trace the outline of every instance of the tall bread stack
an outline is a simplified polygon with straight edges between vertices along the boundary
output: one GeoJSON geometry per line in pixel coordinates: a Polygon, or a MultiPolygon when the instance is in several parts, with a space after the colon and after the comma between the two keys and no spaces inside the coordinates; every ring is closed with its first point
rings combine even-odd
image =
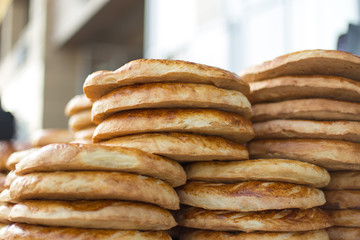
{"type": "Polygon", "coordinates": [[[349,53],[331,50],[308,50],[284,55],[262,64],[245,70],[240,75],[249,83],[252,92],[250,99],[253,104],[253,119],[256,139],[249,144],[250,156],[256,158],[281,158],[298,160],[315,164],[331,171],[332,181],[325,191],[327,203],[325,207],[335,223],[335,227],[328,229],[329,235],[332,240],[344,239],[351,240],[360,238],[360,213],[358,209],[360,205],[360,189],[357,183],[360,167],[360,58],[349,53]]]}
{"type": "Polygon", "coordinates": [[[92,143],[92,136],[96,126],[91,119],[91,114],[92,102],[83,94],[81,95],[77,95],[72,98],[67,104],[65,108],[65,115],[69,117],[68,126],[70,131],[74,132],[74,141],[78,142],[87,143],[92,143]]]}
{"type": "Polygon", "coordinates": [[[188,179],[187,184],[176,189],[184,206],[175,216],[180,226],[196,229],[180,233],[180,239],[202,239],[228,237],[235,239],[328,239],[325,231],[321,229],[329,226],[328,218],[322,211],[314,207],[324,204],[325,200],[322,192],[312,186],[322,186],[329,181],[327,172],[313,165],[279,160],[270,161],[266,160],[249,161],[247,149],[244,144],[254,137],[250,120],[251,108],[246,96],[249,90],[248,84],[236,75],[218,68],[176,60],[143,60],[132,61],[114,72],[106,71],[95,72],[88,77],[84,85],[84,92],[94,103],[92,109],[92,119],[98,125],[95,130],[93,140],[104,145],[132,147],[174,159],[184,164],[192,162],[186,166],[188,179]],[[295,166],[310,174],[306,176],[321,176],[316,179],[309,180],[298,174],[289,174],[277,165],[281,165],[290,169],[295,166]],[[268,174],[261,168],[265,165],[273,171],[268,174]],[[303,186],[294,183],[308,184],[313,187],[303,186]],[[280,181],[291,178],[288,183],[280,181]],[[226,176],[226,170],[230,175],[226,176]],[[260,231],[253,233],[246,232],[260,231]]]}

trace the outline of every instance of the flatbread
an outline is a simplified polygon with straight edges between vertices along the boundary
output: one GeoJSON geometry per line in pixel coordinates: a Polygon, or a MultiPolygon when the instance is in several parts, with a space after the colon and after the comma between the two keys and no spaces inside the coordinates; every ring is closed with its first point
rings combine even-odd
{"type": "Polygon", "coordinates": [[[115,171],[136,173],[161,179],[167,182],[174,187],[185,184],[186,180],[186,176],[185,172],[180,164],[172,160],[135,149],[126,148],[118,146],[108,146],[96,144],[87,144],[66,143],[62,144],[50,144],[40,149],[35,153],[27,157],[16,166],[16,174],[21,175],[34,172],[69,171],[80,171],[84,170],[105,171],[115,171]]]}
{"type": "Polygon", "coordinates": [[[115,71],[98,71],[93,73],[87,77],[83,87],[83,91],[87,97],[93,100],[96,100],[107,93],[119,87],[128,85],[146,83],[168,82],[173,83],[193,83],[213,85],[223,89],[237,90],[245,94],[245,95],[249,93],[249,85],[237,75],[231,72],[222,69],[201,64],[177,60],[138,59],[130,62],[121,67],[115,71]]]}
{"type": "Polygon", "coordinates": [[[176,222],[170,212],[154,205],[142,203],[115,201],[73,201],[69,202],[63,201],[52,201],[34,200],[32,201],[24,201],[15,205],[12,209],[9,215],[9,220],[14,222],[52,226],[74,227],[83,228],[109,229],[130,230],[166,230],[176,226],[176,222]]]}
{"type": "Polygon", "coordinates": [[[100,142],[103,145],[120,146],[140,149],[146,152],[161,155],[181,162],[198,161],[221,160],[237,160],[248,159],[249,157],[247,148],[243,145],[217,136],[207,136],[195,134],[170,132],[171,133],[146,133],[114,138],[109,140],[100,142]]]}
{"type": "Polygon", "coordinates": [[[19,151],[17,151],[11,154],[7,160],[7,162],[6,164],[8,169],[13,170],[15,170],[15,165],[21,161],[22,159],[39,149],[40,148],[35,147],[34,148],[30,148],[25,150],[19,151]]]}
{"type": "Polygon", "coordinates": [[[360,228],[341,227],[330,227],[332,228],[328,228],[327,231],[331,240],[356,240],[360,239],[360,228]]]}
{"type": "Polygon", "coordinates": [[[300,208],[310,208],[325,204],[325,197],[322,191],[317,189],[301,185],[297,185],[289,183],[278,182],[252,181],[233,183],[212,183],[197,181],[188,181],[186,185],[179,187],[177,190],[181,203],[192,206],[212,210],[222,210],[248,212],[249,211],[259,211],[273,209],[300,208]]]}
{"type": "Polygon", "coordinates": [[[293,75],[328,75],[344,77],[359,81],[360,81],[360,57],[350,53],[336,50],[325,50],[317,49],[315,50],[307,50],[295,52],[283,55],[271,60],[255,66],[250,67],[244,70],[239,74],[245,81],[250,82],[282,76],[293,75]]]}
{"type": "Polygon", "coordinates": [[[340,171],[336,172],[331,172],[331,180],[329,184],[326,188],[327,189],[340,190],[346,190],[344,189],[353,190],[360,190],[360,171],[340,171]]]}
{"type": "Polygon", "coordinates": [[[9,188],[11,184],[17,177],[17,175],[13,169],[12,171],[11,171],[6,175],[4,185],[5,188],[9,188]]]}
{"type": "Polygon", "coordinates": [[[65,107],[65,115],[70,117],[71,116],[79,112],[90,109],[92,108],[93,102],[89,99],[83,94],[79,95],[77,95],[72,98],[67,104],[65,107]]]}
{"type": "Polygon", "coordinates": [[[330,227],[332,224],[331,220],[324,211],[318,208],[304,209],[296,209],[274,210],[255,212],[241,212],[219,211],[212,211],[204,209],[191,207],[185,207],[176,213],[176,219],[180,226],[201,229],[220,231],[239,231],[248,232],[261,231],[280,232],[303,231],[310,231],[330,227]]]}
{"type": "Polygon", "coordinates": [[[257,232],[253,233],[233,232],[215,231],[203,230],[199,230],[187,231],[180,236],[180,240],[286,240],[310,240],[308,239],[315,240],[330,240],[326,231],[322,229],[322,230],[307,231],[301,232],[257,232]]]}
{"type": "Polygon", "coordinates": [[[301,120],[293,120],[287,119],[285,120],[271,120],[263,122],[255,123],[254,122],[253,126],[257,139],[268,139],[272,138],[276,139],[291,138],[305,138],[328,139],[342,140],[356,142],[360,143],[360,122],[350,121],[323,121],[301,120]]]}
{"type": "Polygon", "coordinates": [[[66,129],[62,129],[50,128],[48,129],[40,129],[31,134],[30,138],[30,142],[33,148],[34,147],[40,147],[53,143],[66,143],[72,141],[74,138],[73,133],[66,129]]]}
{"type": "Polygon", "coordinates": [[[11,198],[9,189],[7,188],[5,188],[2,192],[1,190],[0,197],[0,202],[13,202],[11,198]]]}
{"type": "Polygon", "coordinates": [[[360,103],[342,101],[330,99],[313,98],[311,99],[303,99],[289,100],[280,102],[255,104],[252,109],[253,111],[253,115],[252,119],[254,122],[258,122],[276,119],[293,119],[316,120],[324,120],[326,121],[337,120],[360,121],[360,103]]]}
{"type": "Polygon", "coordinates": [[[147,108],[212,108],[237,113],[247,118],[251,118],[251,106],[246,96],[239,91],[223,89],[210,85],[186,83],[152,83],[148,84],[134,85],[120,87],[105,95],[95,102],[92,109],[92,120],[98,124],[108,117],[117,112],[134,109],[147,108]]]}
{"type": "Polygon", "coordinates": [[[326,203],[323,208],[334,209],[360,209],[360,190],[324,190],[324,192],[326,199],[326,203]]]}
{"type": "Polygon", "coordinates": [[[6,183],[5,185],[6,177],[7,175],[3,173],[0,173],[0,191],[4,190],[5,188],[5,187],[6,183]]]}
{"type": "Polygon", "coordinates": [[[360,144],[337,140],[313,139],[279,139],[275,140],[256,140],[249,143],[248,147],[251,158],[278,158],[298,160],[315,164],[323,167],[328,170],[360,170],[360,144]]]}
{"type": "Polygon", "coordinates": [[[154,132],[186,132],[220,136],[239,143],[247,142],[253,138],[254,134],[251,122],[237,114],[211,109],[141,109],[139,110],[131,110],[118,113],[106,119],[97,126],[93,136],[93,141],[98,142],[109,139],[122,136],[134,134],[154,132]]]}
{"type": "Polygon", "coordinates": [[[326,186],[330,180],[330,174],[324,169],[315,165],[303,162],[293,160],[275,159],[258,159],[256,160],[221,162],[217,161],[209,162],[199,162],[186,165],[185,169],[188,180],[195,180],[211,182],[215,182],[232,183],[241,181],[254,180],[275,181],[279,181],[307,185],[320,188],[326,186]]]}
{"type": "Polygon", "coordinates": [[[50,240],[48,239],[55,240],[71,239],[82,240],[88,240],[92,239],[101,240],[151,240],[155,239],[164,240],[171,240],[171,238],[166,232],[162,231],[149,231],[127,230],[109,230],[91,229],[71,228],[51,227],[47,227],[35,225],[19,224],[12,224],[7,230],[4,239],[11,240],[50,240]]]}
{"type": "Polygon", "coordinates": [[[77,113],[71,116],[69,119],[68,125],[69,127],[72,131],[78,131],[83,129],[92,127],[97,126],[92,122],[91,117],[91,109],[87,110],[85,110],[77,113]]]}
{"type": "Polygon", "coordinates": [[[345,78],[334,76],[314,75],[312,76],[286,76],[262,80],[250,83],[251,94],[249,99],[252,103],[275,102],[293,99],[312,98],[326,98],[335,99],[353,102],[360,102],[360,82],[345,78]]]}
{"type": "Polygon", "coordinates": [[[330,216],[334,223],[334,226],[353,227],[360,227],[360,210],[355,209],[335,210],[328,210],[330,209],[324,211],[330,216]]]}
{"type": "Polygon", "coordinates": [[[24,176],[20,176],[10,185],[10,195],[13,200],[42,199],[67,200],[99,200],[104,199],[138,201],[155,204],[165,208],[174,210],[179,209],[179,199],[174,189],[169,185],[161,180],[136,174],[117,172],[85,171],[79,172],[76,171],[72,172],[59,172],[37,173],[31,173],[24,176]]]}

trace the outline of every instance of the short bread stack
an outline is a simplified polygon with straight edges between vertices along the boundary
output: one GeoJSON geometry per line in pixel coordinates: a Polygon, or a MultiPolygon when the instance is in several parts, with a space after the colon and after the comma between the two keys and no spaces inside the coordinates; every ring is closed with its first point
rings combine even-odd
{"type": "MultiPolygon", "coordinates": [[[[349,53],[332,50],[306,50],[285,55],[245,70],[240,75],[250,84],[251,92],[250,100],[253,104],[253,119],[256,139],[248,145],[250,156],[254,158],[278,158],[293,159],[316,164],[330,171],[334,181],[349,181],[360,167],[360,58],[349,53]]],[[[353,221],[359,221],[356,210],[342,210],[350,208],[358,208],[360,204],[356,190],[350,190],[346,187],[334,188],[336,184],[332,182],[325,193],[328,204],[324,207],[334,209],[328,211],[333,218],[336,227],[328,229],[331,240],[344,239],[359,239],[360,231],[354,227],[360,227],[353,221]],[[349,222],[345,220],[345,216],[352,218],[349,222]],[[340,235],[347,233],[346,238],[340,235]]]]}
{"type": "Polygon", "coordinates": [[[74,141],[86,143],[92,143],[92,136],[96,126],[91,119],[91,114],[92,102],[86,96],[82,94],[83,95],[77,95],[72,98],[68,103],[65,108],[65,115],[69,117],[68,125],[70,130],[74,133],[74,141]]]}
{"type": "Polygon", "coordinates": [[[188,205],[175,214],[179,225],[199,230],[179,234],[181,239],[193,239],[218,238],[223,235],[233,236],[237,239],[285,239],[310,239],[327,239],[327,233],[322,229],[331,225],[327,217],[320,209],[314,207],[325,203],[324,195],[321,191],[311,187],[299,185],[294,183],[307,184],[318,187],[326,185],[329,180],[328,173],[320,168],[306,163],[277,160],[241,161],[248,159],[247,149],[243,144],[249,141],[253,136],[252,126],[248,119],[251,115],[250,105],[246,97],[248,86],[236,75],[220,69],[198,64],[173,60],[136,60],[125,65],[114,72],[102,71],[96,72],[88,77],[84,85],[84,93],[93,101],[92,116],[94,122],[98,124],[92,140],[107,145],[133,147],[174,159],[182,163],[195,162],[186,166],[187,176],[190,181],[177,189],[181,203],[188,205]],[[296,172],[291,174],[286,171],[295,168],[307,173],[306,177],[296,172]],[[264,165],[268,165],[269,171],[261,170],[264,165]],[[254,231],[262,231],[262,233],[241,233],[254,231]],[[293,183],[280,182],[286,179],[293,183]]]}
{"type": "Polygon", "coordinates": [[[129,239],[170,239],[169,235],[164,231],[173,227],[177,224],[169,211],[179,209],[179,199],[173,187],[184,184],[186,180],[186,175],[181,165],[174,161],[138,150],[120,147],[104,146],[98,144],[60,143],[45,146],[21,160],[16,166],[15,172],[17,176],[10,186],[10,196],[12,201],[16,202],[9,214],[9,220],[15,224],[8,228],[5,234],[5,239],[65,239],[129,239]]]}

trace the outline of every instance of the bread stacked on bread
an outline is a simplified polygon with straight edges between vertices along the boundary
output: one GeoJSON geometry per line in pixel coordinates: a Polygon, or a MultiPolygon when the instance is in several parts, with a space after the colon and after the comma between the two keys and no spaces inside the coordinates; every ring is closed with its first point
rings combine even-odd
{"type": "Polygon", "coordinates": [[[16,203],[10,211],[9,220],[15,224],[8,228],[4,239],[64,239],[64,235],[69,239],[171,239],[164,231],[176,225],[175,221],[169,210],[175,210],[179,208],[179,199],[173,187],[185,184],[186,174],[180,164],[171,160],[135,149],[94,144],[66,143],[58,143],[45,146],[21,160],[16,166],[15,173],[19,176],[10,184],[10,196],[12,201],[16,203]]]}
{"type": "Polygon", "coordinates": [[[65,115],[69,117],[68,125],[70,130],[74,133],[74,141],[78,142],[87,143],[92,143],[92,136],[96,126],[92,121],[91,116],[91,110],[93,102],[88,99],[84,94],[80,95],[75,95],[68,103],[65,108],[65,115]]]}
{"type": "Polygon", "coordinates": [[[56,128],[48,128],[44,129],[39,129],[32,133],[30,137],[30,142],[31,146],[35,148],[37,147],[41,147],[54,143],[66,143],[70,142],[75,139],[74,138],[73,133],[66,129],[56,128]]]}
{"type": "Polygon", "coordinates": [[[331,50],[308,50],[289,54],[250,68],[243,71],[240,76],[250,84],[251,92],[250,100],[253,104],[253,120],[256,139],[249,144],[250,156],[254,158],[281,158],[298,160],[315,164],[331,171],[332,181],[325,193],[327,201],[326,208],[332,208],[328,212],[335,222],[335,227],[329,229],[330,239],[359,239],[360,235],[359,214],[354,210],[343,210],[351,208],[358,208],[360,203],[356,190],[355,184],[337,186],[337,181],[350,182],[360,168],[360,58],[349,53],[331,50]]]}

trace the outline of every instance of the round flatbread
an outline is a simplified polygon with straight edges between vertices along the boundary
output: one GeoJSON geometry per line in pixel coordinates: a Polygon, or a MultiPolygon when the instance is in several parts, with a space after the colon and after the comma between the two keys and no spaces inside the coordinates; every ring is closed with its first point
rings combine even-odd
{"type": "Polygon", "coordinates": [[[165,208],[174,210],[179,209],[179,199],[174,189],[169,185],[161,180],[136,174],[118,172],[84,171],[80,172],[75,171],[71,172],[58,172],[36,173],[31,173],[24,176],[20,176],[10,185],[10,195],[13,200],[40,199],[73,200],[78,200],[82,199],[87,200],[110,199],[137,201],[151,203],[165,208]]]}
{"type": "Polygon", "coordinates": [[[278,158],[298,160],[312,163],[323,167],[328,170],[360,170],[360,144],[338,140],[302,139],[280,139],[274,140],[256,140],[249,143],[248,147],[251,158],[278,158]]]}
{"type": "Polygon", "coordinates": [[[244,145],[230,141],[221,137],[213,136],[207,136],[195,134],[170,132],[171,133],[153,133],[139,134],[115,138],[105,141],[100,142],[100,144],[105,145],[122,146],[124,147],[137,148],[147,152],[164,156],[181,162],[198,161],[223,160],[240,160],[249,158],[248,151],[244,145]]]}
{"type": "Polygon", "coordinates": [[[327,189],[340,190],[346,190],[344,189],[353,190],[359,190],[360,188],[360,171],[340,171],[336,172],[331,172],[331,180],[329,184],[326,188],[327,189]]]}
{"type": "Polygon", "coordinates": [[[21,161],[24,158],[34,152],[38,150],[40,148],[33,147],[35,148],[26,149],[28,150],[17,151],[11,154],[8,159],[6,164],[8,169],[13,170],[15,170],[15,165],[21,161]]]}
{"type": "Polygon", "coordinates": [[[74,132],[74,136],[75,140],[90,140],[91,142],[89,143],[92,143],[92,140],[93,134],[95,130],[96,126],[90,126],[92,127],[85,128],[74,132]]]}
{"type": "Polygon", "coordinates": [[[289,183],[277,182],[253,181],[234,183],[212,183],[197,181],[188,181],[187,184],[178,188],[177,192],[180,198],[180,203],[188,205],[213,210],[223,210],[247,212],[250,211],[259,211],[273,209],[298,208],[310,208],[322,205],[326,202],[323,192],[317,189],[301,185],[297,185],[289,183]]]}
{"type": "Polygon", "coordinates": [[[215,182],[232,183],[242,181],[254,180],[275,181],[287,182],[307,185],[320,188],[326,186],[330,180],[330,174],[324,169],[315,165],[303,162],[293,160],[275,159],[258,159],[256,160],[221,162],[217,161],[209,162],[203,162],[188,164],[185,168],[188,180],[195,180],[211,182],[215,182]]]}
{"type": "Polygon", "coordinates": [[[5,188],[2,192],[1,190],[0,197],[0,202],[13,202],[11,198],[9,189],[7,188],[5,188]]]}
{"type": "Polygon", "coordinates": [[[330,209],[324,211],[330,216],[334,223],[334,226],[353,227],[360,227],[360,210],[355,209],[335,210],[328,210],[330,209]]]}
{"type": "Polygon", "coordinates": [[[10,171],[7,175],[6,174],[4,185],[5,188],[9,188],[12,182],[16,179],[18,175],[15,172],[15,170],[10,171]]]}
{"type": "Polygon", "coordinates": [[[44,147],[27,157],[16,166],[16,174],[19,175],[35,172],[68,171],[80,171],[84,170],[105,171],[116,171],[136,173],[161,179],[173,186],[179,186],[185,184],[186,180],[186,176],[185,172],[180,164],[172,160],[131,148],[126,148],[118,146],[108,146],[96,144],[84,144],[68,143],[66,144],[51,144],[44,147]]]}
{"type": "Polygon", "coordinates": [[[334,209],[359,209],[360,207],[360,190],[324,190],[324,192],[326,199],[326,203],[323,208],[334,209]]]}
{"type": "Polygon", "coordinates": [[[337,120],[360,121],[360,103],[342,101],[330,99],[313,98],[311,99],[300,99],[271,103],[264,103],[256,104],[252,106],[253,113],[252,118],[253,122],[258,122],[276,119],[292,119],[315,120],[323,120],[328,121],[333,120],[337,120]]]}
{"type": "Polygon", "coordinates": [[[40,129],[36,131],[30,136],[30,142],[33,148],[34,147],[40,147],[53,143],[64,143],[71,142],[74,138],[73,133],[66,129],[40,129]]]}
{"type": "Polygon", "coordinates": [[[129,62],[115,71],[98,71],[93,73],[86,78],[83,89],[86,96],[92,100],[96,100],[107,93],[122,86],[145,83],[156,83],[160,82],[181,83],[192,83],[213,85],[221,88],[240,91],[246,95],[249,93],[249,85],[237,75],[231,72],[222,69],[201,64],[178,60],[139,59],[129,62]]]}
{"type": "Polygon", "coordinates": [[[360,122],[352,121],[323,121],[301,120],[291,120],[287,119],[285,120],[271,120],[263,122],[255,123],[254,122],[253,126],[257,139],[265,139],[302,138],[329,139],[342,140],[356,142],[360,142],[360,122]]]}
{"type": "Polygon", "coordinates": [[[262,80],[250,83],[251,94],[249,99],[252,103],[275,102],[293,99],[310,98],[326,98],[342,100],[353,102],[360,102],[360,82],[345,78],[334,76],[314,75],[312,76],[286,76],[262,80]]]}
{"type": "Polygon", "coordinates": [[[332,224],[331,220],[324,211],[318,208],[304,209],[294,209],[276,210],[253,212],[241,212],[219,211],[212,211],[200,208],[186,207],[176,213],[176,219],[180,226],[201,229],[205,229],[219,231],[239,231],[248,232],[261,231],[280,232],[303,231],[310,231],[330,227],[332,224]]]}
{"type": "Polygon", "coordinates": [[[251,122],[237,114],[211,109],[143,109],[139,110],[131,110],[118,113],[106,119],[97,126],[93,136],[93,141],[97,142],[121,136],[133,134],[157,132],[186,132],[210,135],[214,135],[223,137],[239,143],[247,142],[253,138],[254,134],[251,122]]]}
{"type": "Polygon", "coordinates": [[[250,67],[242,71],[240,75],[245,81],[250,82],[282,76],[293,75],[313,75],[317,74],[322,75],[328,75],[344,77],[359,81],[360,81],[360,57],[350,53],[336,50],[328,50],[317,49],[313,50],[307,50],[290,53],[277,57],[274,59],[255,66],[250,67]]]}
{"type": "Polygon", "coordinates": [[[194,230],[186,232],[180,236],[180,240],[286,240],[309,240],[307,239],[316,240],[330,240],[326,231],[322,229],[322,230],[307,231],[301,232],[257,232],[253,233],[233,232],[212,231],[206,230],[194,230]]]}
{"type": "Polygon", "coordinates": [[[85,110],[77,113],[71,116],[69,119],[68,125],[69,127],[72,131],[77,131],[95,126],[91,119],[91,109],[87,110],[85,110]]]}
{"type": "Polygon", "coordinates": [[[63,201],[51,201],[36,200],[32,201],[24,201],[13,206],[9,216],[10,222],[15,222],[51,226],[75,227],[84,228],[108,229],[131,230],[166,230],[176,226],[176,222],[170,212],[154,205],[142,203],[115,201],[73,201],[69,202],[63,201]]]}
{"type": "Polygon", "coordinates": [[[336,240],[356,240],[360,239],[360,228],[342,227],[330,227],[332,228],[328,228],[327,231],[331,240],[335,239],[336,240]]]}
{"type": "Polygon", "coordinates": [[[6,231],[4,239],[11,240],[50,240],[48,239],[55,240],[71,239],[82,240],[96,239],[99,240],[151,240],[155,239],[164,240],[171,240],[171,238],[166,232],[162,231],[149,231],[127,230],[109,230],[91,229],[71,228],[51,227],[47,227],[35,225],[19,224],[18,223],[10,226],[6,231]]]}
{"type": "Polygon", "coordinates": [[[118,88],[107,94],[95,101],[92,110],[92,120],[98,124],[108,117],[117,112],[128,110],[144,108],[212,108],[237,113],[247,118],[251,118],[251,106],[246,96],[238,91],[222,89],[211,85],[184,83],[149,83],[151,84],[131,85],[118,88]]]}
{"type": "Polygon", "coordinates": [[[91,109],[93,104],[93,102],[83,94],[81,95],[77,95],[72,98],[67,104],[65,107],[65,115],[70,117],[71,116],[77,113],[82,111],[91,109]]]}
{"type": "Polygon", "coordinates": [[[11,143],[12,142],[4,141],[0,141],[0,171],[7,171],[7,161],[9,157],[14,151],[14,149],[11,143]]]}

